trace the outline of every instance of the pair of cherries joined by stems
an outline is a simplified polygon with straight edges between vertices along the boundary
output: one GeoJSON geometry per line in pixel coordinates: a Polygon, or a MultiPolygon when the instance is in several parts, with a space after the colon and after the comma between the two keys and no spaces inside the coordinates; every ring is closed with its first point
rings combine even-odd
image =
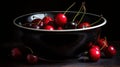
{"type": "Polygon", "coordinates": [[[34,55],[32,49],[27,47],[25,49],[23,48],[16,47],[12,49],[11,48],[11,52],[10,57],[11,55],[13,59],[18,60],[23,60],[23,59],[27,61],[28,63],[32,64],[36,64],[38,62],[39,58],[37,55],[34,55]],[[26,51],[26,49],[27,49],[27,50],[26,51]],[[28,50],[29,50],[29,51],[28,52],[28,50]]]}

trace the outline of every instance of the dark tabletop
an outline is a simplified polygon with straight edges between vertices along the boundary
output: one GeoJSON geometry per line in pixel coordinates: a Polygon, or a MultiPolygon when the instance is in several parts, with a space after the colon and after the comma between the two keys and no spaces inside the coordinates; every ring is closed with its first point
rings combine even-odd
{"type": "Polygon", "coordinates": [[[84,60],[80,60],[80,58],[75,58],[71,59],[63,60],[59,62],[58,61],[54,62],[50,62],[49,60],[49,62],[43,61],[41,61],[36,64],[32,64],[32,65],[28,63],[21,61],[17,61],[12,59],[8,57],[9,52],[9,48],[13,48],[10,46],[16,46],[16,44],[19,45],[23,44],[19,42],[9,42],[1,44],[4,46],[1,46],[1,53],[2,53],[0,57],[0,67],[99,67],[97,66],[104,67],[120,67],[120,41],[113,41],[109,43],[114,44],[115,48],[117,49],[117,53],[114,57],[110,58],[107,58],[101,57],[100,60],[96,61],[98,62],[93,62],[84,60]]]}

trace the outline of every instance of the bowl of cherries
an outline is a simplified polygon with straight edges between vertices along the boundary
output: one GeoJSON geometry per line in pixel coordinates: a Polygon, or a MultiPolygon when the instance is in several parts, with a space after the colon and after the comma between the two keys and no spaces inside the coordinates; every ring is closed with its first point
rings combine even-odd
{"type": "Polygon", "coordinates": [[[65,11],[44,11],[31,13],[20,16],[14,19],[13,24],[15,25],[16,29],[20,31],[22,33],[21,38],[22,42],[23,40],[24,45],[30,48],[31,48],[35,55],[37,55],[40,57],[46,58],[49,59],[66,59],[75,57],[81,53],[82,52],[86,51],[89,48],[86,48],[86,44],[88,46],[89,43],[92,42],[96,42],[100,33],[102,26],[104,26],[106,23],[107,22],[105,18],[101,15],[99,15],[91,13],[87,13],[85,8],[84,3],[82,5],[78,11],[69,11],[69,10],[74,4],[74,3],[65,11]]]}

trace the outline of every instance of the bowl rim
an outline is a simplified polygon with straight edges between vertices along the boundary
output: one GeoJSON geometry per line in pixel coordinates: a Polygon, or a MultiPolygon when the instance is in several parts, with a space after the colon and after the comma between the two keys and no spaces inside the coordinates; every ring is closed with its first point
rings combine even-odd
{"type": "MultiPolygon", "coordinates": [[[[107,22],[106,18],[102,16],[103,21],[104,20],[101,24],[95,25],[91,27],[83,28],[74,29],[70,29],[56,30],[51,30],[41,29],[37,29],[23,26],[16,23],[16,20],[24,16],[29,15],[42,13],[45,12],[43,13],[48,12],[65,12],[63,11],[42,11],[38,12],[34,12],[22,15],[17,17],[13,20],[13,24],[18,27],[21,28],[35,31],[39,31],[50,32],[66,32],[79,31],[89,30],[97,28],[104,26],[107,22]]],[[[92,13],[84,13],[87,14],[92,15],[98,17],[100,17],[100,15],[92,13]]],[[[73,12],[74,13],[78,11],[66,11],[69,12],[73,12]]],[[[81,13],[81,12],[80,11],[80,13],[81,13]]]]}

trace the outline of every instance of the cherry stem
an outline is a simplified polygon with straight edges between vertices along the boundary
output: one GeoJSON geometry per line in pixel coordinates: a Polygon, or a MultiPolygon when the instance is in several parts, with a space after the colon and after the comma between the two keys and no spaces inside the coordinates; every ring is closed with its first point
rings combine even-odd
{"type": "Polygon", "coordinates": [[[31,51],[32,55],[34,53],[32,49],[31,48],[26,46],[26,48],[27,48],[31,51]]]}
{"type": "Polygon", "coordinates": [[[39,25],[42,21],[42,20],[38,22],[37,25],[39,25]]]}
{"type": "Polygon", "coordinates": [[[103,43],[105,44],[101,47],[100,51],[101,50],[105,47],[108,47],[107,42],[107,38],[105,36],[105,41],[103,43]]]}
{"type": "Polygon", "coordinates": [[[68,10],[73,6],[75,5],[75,2],[68,8],[67,9],[64,13],[64,16],[68,10]]]}
{"type": "Polygon", "coordinates": [[[108,44],[107,39],[107,37],[105,37],[105,42],[106,42],[105,46],[108,47],[107,42],[108,44]]]}
{"type": "Polygon", "coordinates": [[[106,46],[104,41],[104,45],[99,49],[101,50],[106,46]]]}
{"type": "Polygon", "coordinates": [[[92,22],[91,26],[97,23],[102,19],[102,14],[99,19],[93,23],[92,22]]]}
{"type": "Polygon", "coordinates": [[[79,26],[80,23],[83,19],[85,15],[86,11],[85,2],[82,3],[83,10],[83,14],[81,18],[78,23],[79,26]]]}
{"type": "Polygon", "coordinates": [[[79,14],[82,9],[83,5],[83,2],[82,5],[79,10],[75,16],[72,21],[75,21],[76,18],[79,14]]]}

